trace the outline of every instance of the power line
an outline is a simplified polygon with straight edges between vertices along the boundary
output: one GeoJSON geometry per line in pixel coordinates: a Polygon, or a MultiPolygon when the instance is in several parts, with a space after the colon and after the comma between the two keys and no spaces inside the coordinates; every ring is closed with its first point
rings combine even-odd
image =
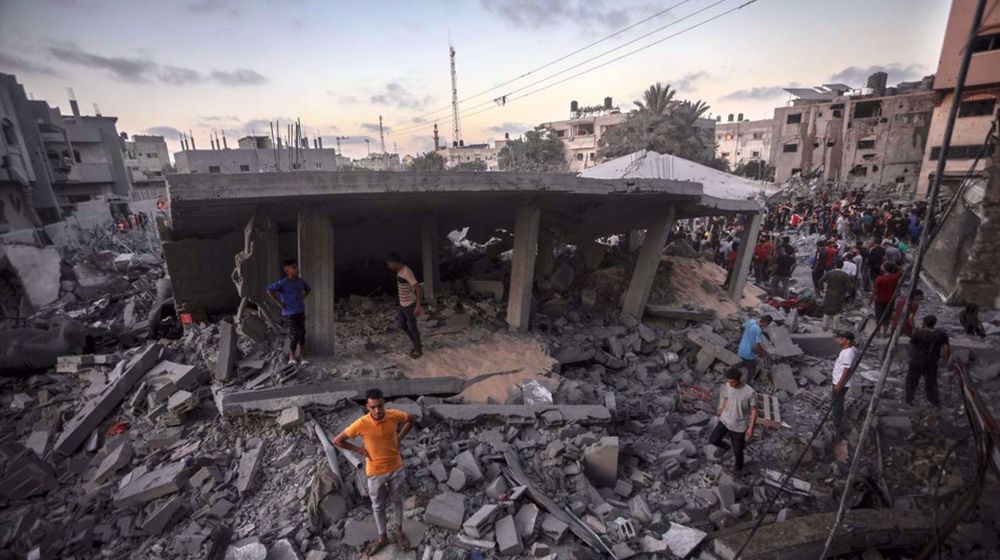
{"type": "MultiPolygon", "coordinates": [[[[734,7],[665,37],[569,76],[557,81],[515,97],[506,97],[509,95],[523,90],[548,80],[563,73],[618,49],[617,48],[592,58],[584,62],[532,83],[512,91],[504,96],[504,104],[497,104],[492,100],[473,106],[472,110],[486,105],[490,106],[480,110],[464,114],[466,118],[504,106],[510,102],[530,96],[628,57],[702,26],[754,3],[759,0],[748,0],[742,4],[734,7]]],[[[434,123],[426,123],[395,132],[395,134],[405,134],[431,126],[434,123]]],[[[692,15],[696,15],[727,0],[720,0],[692,15]]]]}
{"type": "MultiPolygon", "coordinates": [[[[673,5],[653,14],[637,22],[553,60],[532,69],[515,77],[463,98],[458,103],[462,103],[512,83],[569,58],[577,54],[661,16],[691,1],[692,0],[683,0],[673,5]]],[[[452,105],[446,105],[441,108],[430,111],[392,125],[397,126],[417,121],[427,116],[449,109],[452,105]]]]}

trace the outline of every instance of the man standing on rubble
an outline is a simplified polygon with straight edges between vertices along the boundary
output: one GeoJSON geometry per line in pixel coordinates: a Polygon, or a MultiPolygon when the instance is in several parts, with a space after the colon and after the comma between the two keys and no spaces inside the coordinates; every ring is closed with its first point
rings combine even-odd
{"type": "Polygon", "coordinates": [[[824,289],[823,310],[823,330],[826,331],[830,329],[837,330],[839,325],[839,316],[843,309],[847,295],[853,281],[853,277],[843,270],[843,262],[838,261],[831,270],[827,271],[820,280],[820,287],[824,289]]]}
{"type": "Polygon", "coordinates": [[[268,286],[267,291],[269,297],[279,305],[286,324],[287,334],[289,341],[289,365],[308,365],[308,361],[304,357],[304,350],[306,330],[305,325],[305,311],[304,300],[310,294],[311,289],[307,282],[299,276],[299,269],[296,259],[290,259],[283,262],[283,268],[286,276],[268,286]]]}
{"type": "Polygon", "coordinates": [[[848,373],[856,357],[856,349],[854,345],[854,334],[846,331],[836,333],[836,342],[840,345],[841,349],[832,371],[832,391],[831,416],[836,435],[836,444],[846,440],[847,429],[844,425],[844,405],[846,396],[850,389],[851,383],[848,373]]]}
{"type": "MultiPolygon", "coordinates": [[[[735,469],[737,473],[742,472],[744,464],[744,449],[747,441],[751,439],[757,418],[756,395],[754,389],[742,381],[742,371],[736,367],[730,367],[726,373],[726,381],[720,392],[720,404],[717,414],[719,419],[709,438],[709,442],[724,452],[732,448],[735,458],[735,469]],[[729,436],[731,445],[722,441],[725,435],[729,436]]],[[[717,452],[715,458],[719,459],[720,453],[717,452]]]]}
{"type": "Polygon", "coordinates": [[[409,354],[411,358],[416,359],[422,356],[422,345],[416,319],[422,312],[421,304],[422,296],[422,290],[412,270],[402,262],[401,256],[394,252],[390,252],[386,257],[387,267],[396,273],[396,277],[399,305],[397,312],[398,325],[409,337],[413,346],[409,354]]]}
{"type": "Polygon", "coordinates": [[[759,322],[752,318],[747,320],[743,326],[743,332],[738,351],[738,355],[742,361],[742,367],[746,370],[748,381],[752,381],[756,373],[758,361],[758,354],[769,356],[763,345],[764,338],[768,335],[764,331],[771,323],[773,318],[769,315],[765,315],[760,318],[759,322]]]}
{"type": "Polygon", "coordinates": [[[940,402],[937,379],[939,365],[946,365],[950,357],[950,347],[948,335],[942,330],[936,328],[937,319],[935,315],[926,315],[922,321],[922,327],[911,336],[909,351],[909,369],[905,381],[905,400],[908,405],[912,405],[920,378],[924,378],[925,392],[928,400],[933,406],[938,407],[940,402]]]}
{"type": "Polygon", "coordinates": [[[369,545],[365,552],[370,556],[374,555],[389,543],[386,514],[386,500],[392,500],[395,524],[392,536],[396,544],[405,551],[412,548],[402,528],[403,512],[403,497],[402,492],[406,476],[398,446],[415,424],[415,418],[400,410],[386,409],[384,395],[380,389],[371,389],[366,392],[366,406],[368,413],[355,421],[333,439],[333,445],[364,456],[367,484],[379,537],[369,545]],[[361,436],[363,447],[355,446],[346,440],[361,436]]]}

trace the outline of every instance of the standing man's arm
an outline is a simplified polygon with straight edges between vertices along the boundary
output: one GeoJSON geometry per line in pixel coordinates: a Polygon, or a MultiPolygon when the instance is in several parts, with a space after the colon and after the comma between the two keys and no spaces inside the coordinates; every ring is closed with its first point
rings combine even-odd
{"type": "Polygon", "coordinates": [[[726,408],[728,404],[728,399],[727,397],[723,397],[721,401],[720,406],[717,412],[717,416],[720,417],[726,408]]]}
{"type": "Polygon", "coordinates": [[[303,300],[304,300],[309,296],[311,292],[311,288],[308,283],[303,280],[303,300]]]}
{"type": "Polygon", "coordinates": [[[276,303],[281,310],[284,310],[285,306],[277,294],[277,284],[272,284],[274,285],[268,287],[267,292],[269,298],[276,303]]]}
{"type": "Polygon", "coordinates": [[[415,426],[416,420],[414,416],[409,414],[403,413],[407,415],[403,426],[398,435],[398,440],[402,441],[412,428],[415,426]]]}
{"type": "Polygon", "coordinates": [[[356,446],[347,441],[350,437],[345,430],[336,436],[332,441],[333,445],[366,457],[366,458],[371,459],[371,457],[366,448],[362,446],[356,446]]]}
{"type": "Polygon", "coordinates": [[[749,424],[748,428],[745,434],[746,439],[748,440],[752,438],[754,429],[756,422],[758,414],[756,404],[751,405],[749,424]]]}
{"type": "Polygon", "coordinates": [[[950,358],[950,343],[946,342],[942,347],[941,352],[941,366],[947,366],[950,358]]]}
{"type": "Polygon", "coordinates": [[[422,303],[423,292],[422,288],[420,284],[414,284],[415,295],[414,316],[419,317],[422,313],[422,303]]]}

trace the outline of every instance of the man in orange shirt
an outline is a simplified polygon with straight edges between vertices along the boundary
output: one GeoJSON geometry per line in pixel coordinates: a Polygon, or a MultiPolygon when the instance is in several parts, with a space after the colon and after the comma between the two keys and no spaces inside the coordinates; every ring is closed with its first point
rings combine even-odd
{"type": "Polygon", "coordinates": [[[379,537],[366,550],[367,555],[373,555],[389,544],[385,506],[387,498],[392,500],[396,525],[393,532],[394,541],[403,551],[412,548],[402,529],[403,509],[402,489],[405,482],[405,471],[399,449],[399,443],[415,425],[415,419],[406,413],[395,409],[386,409],[383,393],[378,389],[369,389],[366,394],[366,407],[369,412],[354,422],[334,438],[333,445],[366,456],[366,471],[368,487],[379,537]],[[355,446],[346,440],[361,436],[364,447],[355,446]]]}

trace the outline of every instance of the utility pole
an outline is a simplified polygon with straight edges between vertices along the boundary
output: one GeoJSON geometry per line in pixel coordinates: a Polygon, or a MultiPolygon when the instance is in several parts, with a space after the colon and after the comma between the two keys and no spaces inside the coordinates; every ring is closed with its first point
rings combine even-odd
{"type": "Polygon", "coordinates": [[[366,138],[365,140],[367,149],[367,154],[370,159],[370,139],[366,138]]]}
{"type": "Polygon", "coordinates": [[[437,123],[435,123],[433,129],[434,149],[435,154],[439,149],[439,136],[437,123]]]}
{"type": "Polygon", "coordinates": [[[450,62],[452,91],[452,97],[453,145],[458,146],[461,142],[461,137],[457,88],[457,77],[455,57],[455,50],[449,41],[450,62]]]}
{"type": "Polygon", "coordinates": [[[350,137],[344,136],[336,136],[335,138],[337,150],[337,155],[342,155],[341,144],[341,140],[346,140],[350,139],[350,137]]]}
{"type": "Polygon", "coordinates": [[[383,119],[382,115],[379,115],[379,126],[380,136],[381,150],[383,154],[387,153],[386,148],[384,134],[383,123],[383,119]]]}

